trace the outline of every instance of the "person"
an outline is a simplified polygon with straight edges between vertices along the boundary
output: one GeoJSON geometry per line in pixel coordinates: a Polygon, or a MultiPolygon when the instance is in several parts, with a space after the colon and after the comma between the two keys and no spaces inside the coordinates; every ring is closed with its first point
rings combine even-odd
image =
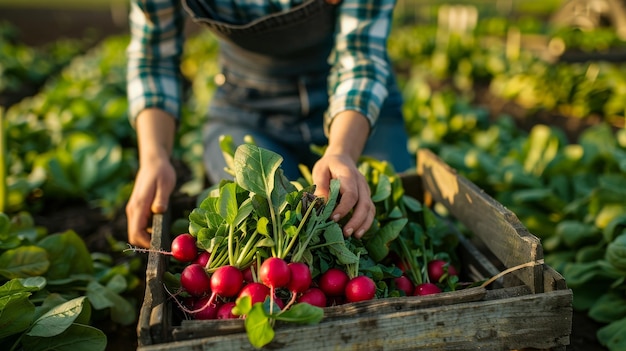
{"type": "Polygon", "coordinates": [[[231,135],[237,145],[247,135],[252,136],[256,145],[274,151],[283,157],[282,167],[288,179],[297,179],[299,172],[298,164],[309,165],[318,196],[328,196],[330,179],[339,179],[341,198],[332,215],[332,220],[339,220],[351,212],[351,217],[343,227],[344,235],[360,238],[373,223],[375,209],[367,182],[356,166],[360,156],[366,155],[389,162],[398,173],[414,166],[407,148],[407,138],[402,111],[402,99],[387,51],[387,44],[396,0],[132,0],[129,17],[131,41],[127,47],[129,118],[137,133],[139,166],[133,190],[126,207],[129,244],[149,247],[148,222],[152,214],[165,212],[176,183],[176,172],[170,159],[181,108],[181,83],[179,64],[184,41],[184,24],[186,16],[214,33],[220,45],[219,61],[221,73],[214,79],[218,85],[207,113],[206,125],[203,129],[204,165],[209,181],[213,183],[230,176],[224,172],[225,163],[219,144],[220,135],[231,135]],[[321,158],[310,151],[311,144],[327,146],[321,158]]]}

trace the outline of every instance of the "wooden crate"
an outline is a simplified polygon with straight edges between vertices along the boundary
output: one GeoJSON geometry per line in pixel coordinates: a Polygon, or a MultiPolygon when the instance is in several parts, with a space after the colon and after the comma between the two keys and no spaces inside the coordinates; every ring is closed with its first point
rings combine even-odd
{"type": "MultiPolygon", "coordinates": [[[[479,287],[421,297],[403,297],[361,302],[326,308],[323,321],[315,325],[277,325],[275,339],[264,349],[304,350],[491,350],[547,349],[565,350],[570,340],[572,320],[572,292],[561,275],[546,264],[540,263],[508,273],[485,288],[479,287]]],[[[448,212],[466,226],[474,236],[470,238],[462,237],[459,249],[465,273],[477,281],[487,279],[509,268],[532,262],[542,262],[543,252],[539,239],[527,231],[515,215],[444,163],[430,151],[420,150],[418,154],[418,168],[415,174],[402,175],[406,191],[430,206],[437,204],[445,206],[448,212]]],[[[189,321],[175,322],[172,303],[165,295],[162,277],[167,268],[164,255],[150,254],[147,265],[147,287],[138,325],[139,350],[254,350],[248,340],[241,320],[189,321]]],[[[169,248],[169,233],[159,228],[169,228],[169,217],[157,215],[154,222],[152,248],[169,248]]]]}

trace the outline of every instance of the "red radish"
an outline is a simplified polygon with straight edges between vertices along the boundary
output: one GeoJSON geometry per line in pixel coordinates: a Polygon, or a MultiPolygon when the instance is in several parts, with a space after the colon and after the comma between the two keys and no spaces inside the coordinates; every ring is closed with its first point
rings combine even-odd
{"type": "Polygon", "coordinates": [[[226,302],[220,305],[217,310],[216,317],[218,319],[230,319],[239,318],[233,314],[232,311],[233,307],[235,307],[236,303],[231,301],[232,302],[226,302]]]}
{"type": "Polygon", "coordinates": [[[448,276],[454,276],[458,275],[457,271],[455,267],[444,260],[440,259],[435,259],[428,262],[427,269],[430,282],[439,282],[446,273],[447,271],[448,276]]]}
{"type": "Polygon", "coordinates": [[[245,284],[239,293],[238,298],[245,296],[249,296],[251,300],[252,305],[258,302],[264,302],[266,298],[270,295],[270,289],[262,283],[256,282],[245,284]]]}
{"type": "MultiPolygon", "coordinates": [[[[199,312],[208,306],[215,304],[216,299],[218,296],[225,297],[232,297],[238,294],[243,284],[243,274],[238,268],[229,265],[227,266],[222,266],[216,269],[211,275],[209,279],[209,285],[211,293],[210,298],[206,301],[205,306],[199,306],[194,310],[184,310],[189,313],[194,314],[199,312]]],[[[190,267],[200,267],[201,271],[206,275],[206,272],[203,267],[197,264],[189,264],[183,272],[190,267]]],[[[193,284],[190,278],[189,284],[193,284]]],[[[194,273],[197,269],[199,268],[194,268],[194,273]]]]}
{"type": "Polygon", "coordinates": [[[173,257],[177,260],[181,262],[190,262],[194,260],[198,254],[198,249],[196,245],[196,238],[189,233],[185,233],[177,236],[173,239],[171,246],[171,253],[173,257]]]}
{"type": "Polygon", "coordinates": [[[408,268],[406,262],[402,260],[402,258],[398,255],[394,253],[391,259],[391,260],[395,266],[397,266],[403,273],[407,273],[409,270],[409,266],[408,268]]]}
{"type": "Polygon", "coordinates": [[[319,286],[322,291],[328,296],[340,296],[344,294],[346,285],[350,279],[347,273],[337,268],[330,268],[324,273],[320,276],[319,281],[319,286]]]}
{"type": "Polygon", "coordinates": [[[201,265],[205,268],[211,256],[210,252],[204,251],[200,252],[197,256],[193,261],[193,263],[196,263],[201,265]]]}
{"type": "Polygon", "coordinates": [[[274,294],[274,296],[273,300],[276,305],[282,310],[286,307],[286,305],[284,301],[280,298],[274,294]]]}
{"type": "Polygon", "coordinates": [[[291,278],[291,274],[290,270],[286,261],[280,258],[276,257],[270,257],[265,260],[261,265],[259,272],[259,278],[261,282],[272,289],[284,287],[288,285],[291,278]]]}
{"type": "Polygon", "coordinates": [[[226,266],[222,266],[215,270],[211,276],[210,285],[212,292],[217,295],[223,297],[232,297],[237,295],[241,289],[243,284],[243,274],[239,269],[233,266],[228,265],[226,266]]]}
{"type": "Polygon", "coordinates": [[[252,271],[253,267],[251,264],[250,266],[246,268],[242,271],[244,279],[245,282],[249,283],[254,282],[254,278],[253,273],[252,271]]]}
{"type": "Polygon", "coordinates": [[[294,293],[300,293],[306,291],[310,286],[312,281],[312,277],[310,269],[308,265],[304,263],[300,262],[292,262],[288,264],[290,272],[290,281],[287,286],[288,290],[294,293]]]}
{"type": "Polygon", "coordinates": [[[345,296],[341,295],[337,295],[339,296],[327,296],[327,306],[338,306],[346,303],[346,299],[345,296]]]}
{"type": "Polygon", "coordinates": [[[420,296],[427,295],[436,294],[441,292],[441,289],[436,285],[432,283],[424,283],[417,285],[414,291],[413,295],[416,296],[420,296]]]}
{"type": "Polygon", "coordinates": [[[180,279],[181,287],[190,294],[194,296],[201,296],[207,294],[210,290],[211,283],[211,279],[205,270],[204,267],[198,264],[190,264],[183,269],[180,279]]]}
{"type": "Polygon", "coordinates": [[[216,319],[217,314],[218,310],[218,306],[213,303],[208,303],[211,296],[206,296],[196,300],[191,307],[194,310],[199,312],[194,313],[194,319],[201,320],[207,320],[216,319]]]}
{"type": "Polygon", "coordinates": [[[326,307],[327,301],[326,296],[322,290],[318,288],[312,287],[302,293],[299,297],[297,301],[301,303],[308,303],[314,306],[321,307],[326,307]]]}
{"type": "Polygon", "coordinates": [[[196,245],[196,238],[188,233],[177,235],[173,240],[171,246],[171,251],[158,250],[144,249],[146,248],[130,247],[124,251],[129,251],[147,253],[157,253],[165,255],[171,255],[177,260],[184,263],[192,262],[198,256],[198,249],[196,245]]]}
{"type": "Polygon", "coordinates": [[[403,275],[399,277],[393,279],[396,288],[399,290],[404,292],[406,296],[411,296],[413,293],[415,288],[413,283],[407,276],[403,275]]]}
{"type": "Polygon", "coordinates": [[[346,285],[345,290],[345,295],[348,302],[354,302],[370,300],[374,298],[376,294],[376,284],[371,278],[367,276],[362,275],[350,279],[346,285]]]}

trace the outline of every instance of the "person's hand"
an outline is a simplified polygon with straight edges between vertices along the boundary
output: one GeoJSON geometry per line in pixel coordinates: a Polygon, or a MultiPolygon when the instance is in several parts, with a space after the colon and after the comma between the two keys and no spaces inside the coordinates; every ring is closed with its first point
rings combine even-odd
{"type": "Polygon", "coordinates": [[[170,156],[174,138],[175,122],[174,118],[163,111],[155,108],[149,108],[142,111],[135,120],[138,140],[139,160],[140,167],[136,176],[134,187],[126,207],[128,238],[131,245],[148,248],[150,244],[149,221],[153,213],[162,213],[167,210],[169,198],[176,184],[176,172],[170,161],[170,156]]]}
{"type": "Polygon", "coordinates": [[[168,159],[157,159],[140,167],[136,177],[134,187],[126,207],[128,236],[129,244],[140,247],[146,248],[150,248],[150,234],[147,230],[150,224],[149,221],[153,213],[162,213],[167,210],[169,197],[174,189],[176,182],[176,173],[171,163],[168,159]]]}
{"type": "Polygon", "coordinates": [[[340,183],[340,192],[341,196],[340,200],[331,216],[333,220],[337,221],[347,215],[352,211],[352,215],[348,221],[343,227],[344,236],[348,237],[352,235],[357,238],[361,238],[372,224],[375,216],[375,207],[373,202],[368,184],[365,178],[359,171],[355,162],[349,155],[343,154],[330,154],[326,153],[314,166],[312,172],[313,181],[316,186],[315,195],[328,199],[330,183],[331,179],[338,179],[340,183]]]}

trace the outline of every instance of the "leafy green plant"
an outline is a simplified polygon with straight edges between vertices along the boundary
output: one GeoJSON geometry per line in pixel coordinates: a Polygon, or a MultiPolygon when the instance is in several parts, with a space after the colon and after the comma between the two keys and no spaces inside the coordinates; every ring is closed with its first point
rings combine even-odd
{"type": "Polygon", "coordinates": [[[103,350],[106,345],[106,334],[91,325],[104,317],[122,325],[128,325],[136,321],[136,306],[124,294],[138,286],[138,279],[134,273],[141,263],[129,261],[118,265],[112,264],[111,258],[101,254],[90,254],[82,239],[73,231],[51,234],[35,226],[30,215],[23,212],[11,218],[0,212],[0,301],[0,343],[6,350],[41,350],[56,349],[103,350]]]}

